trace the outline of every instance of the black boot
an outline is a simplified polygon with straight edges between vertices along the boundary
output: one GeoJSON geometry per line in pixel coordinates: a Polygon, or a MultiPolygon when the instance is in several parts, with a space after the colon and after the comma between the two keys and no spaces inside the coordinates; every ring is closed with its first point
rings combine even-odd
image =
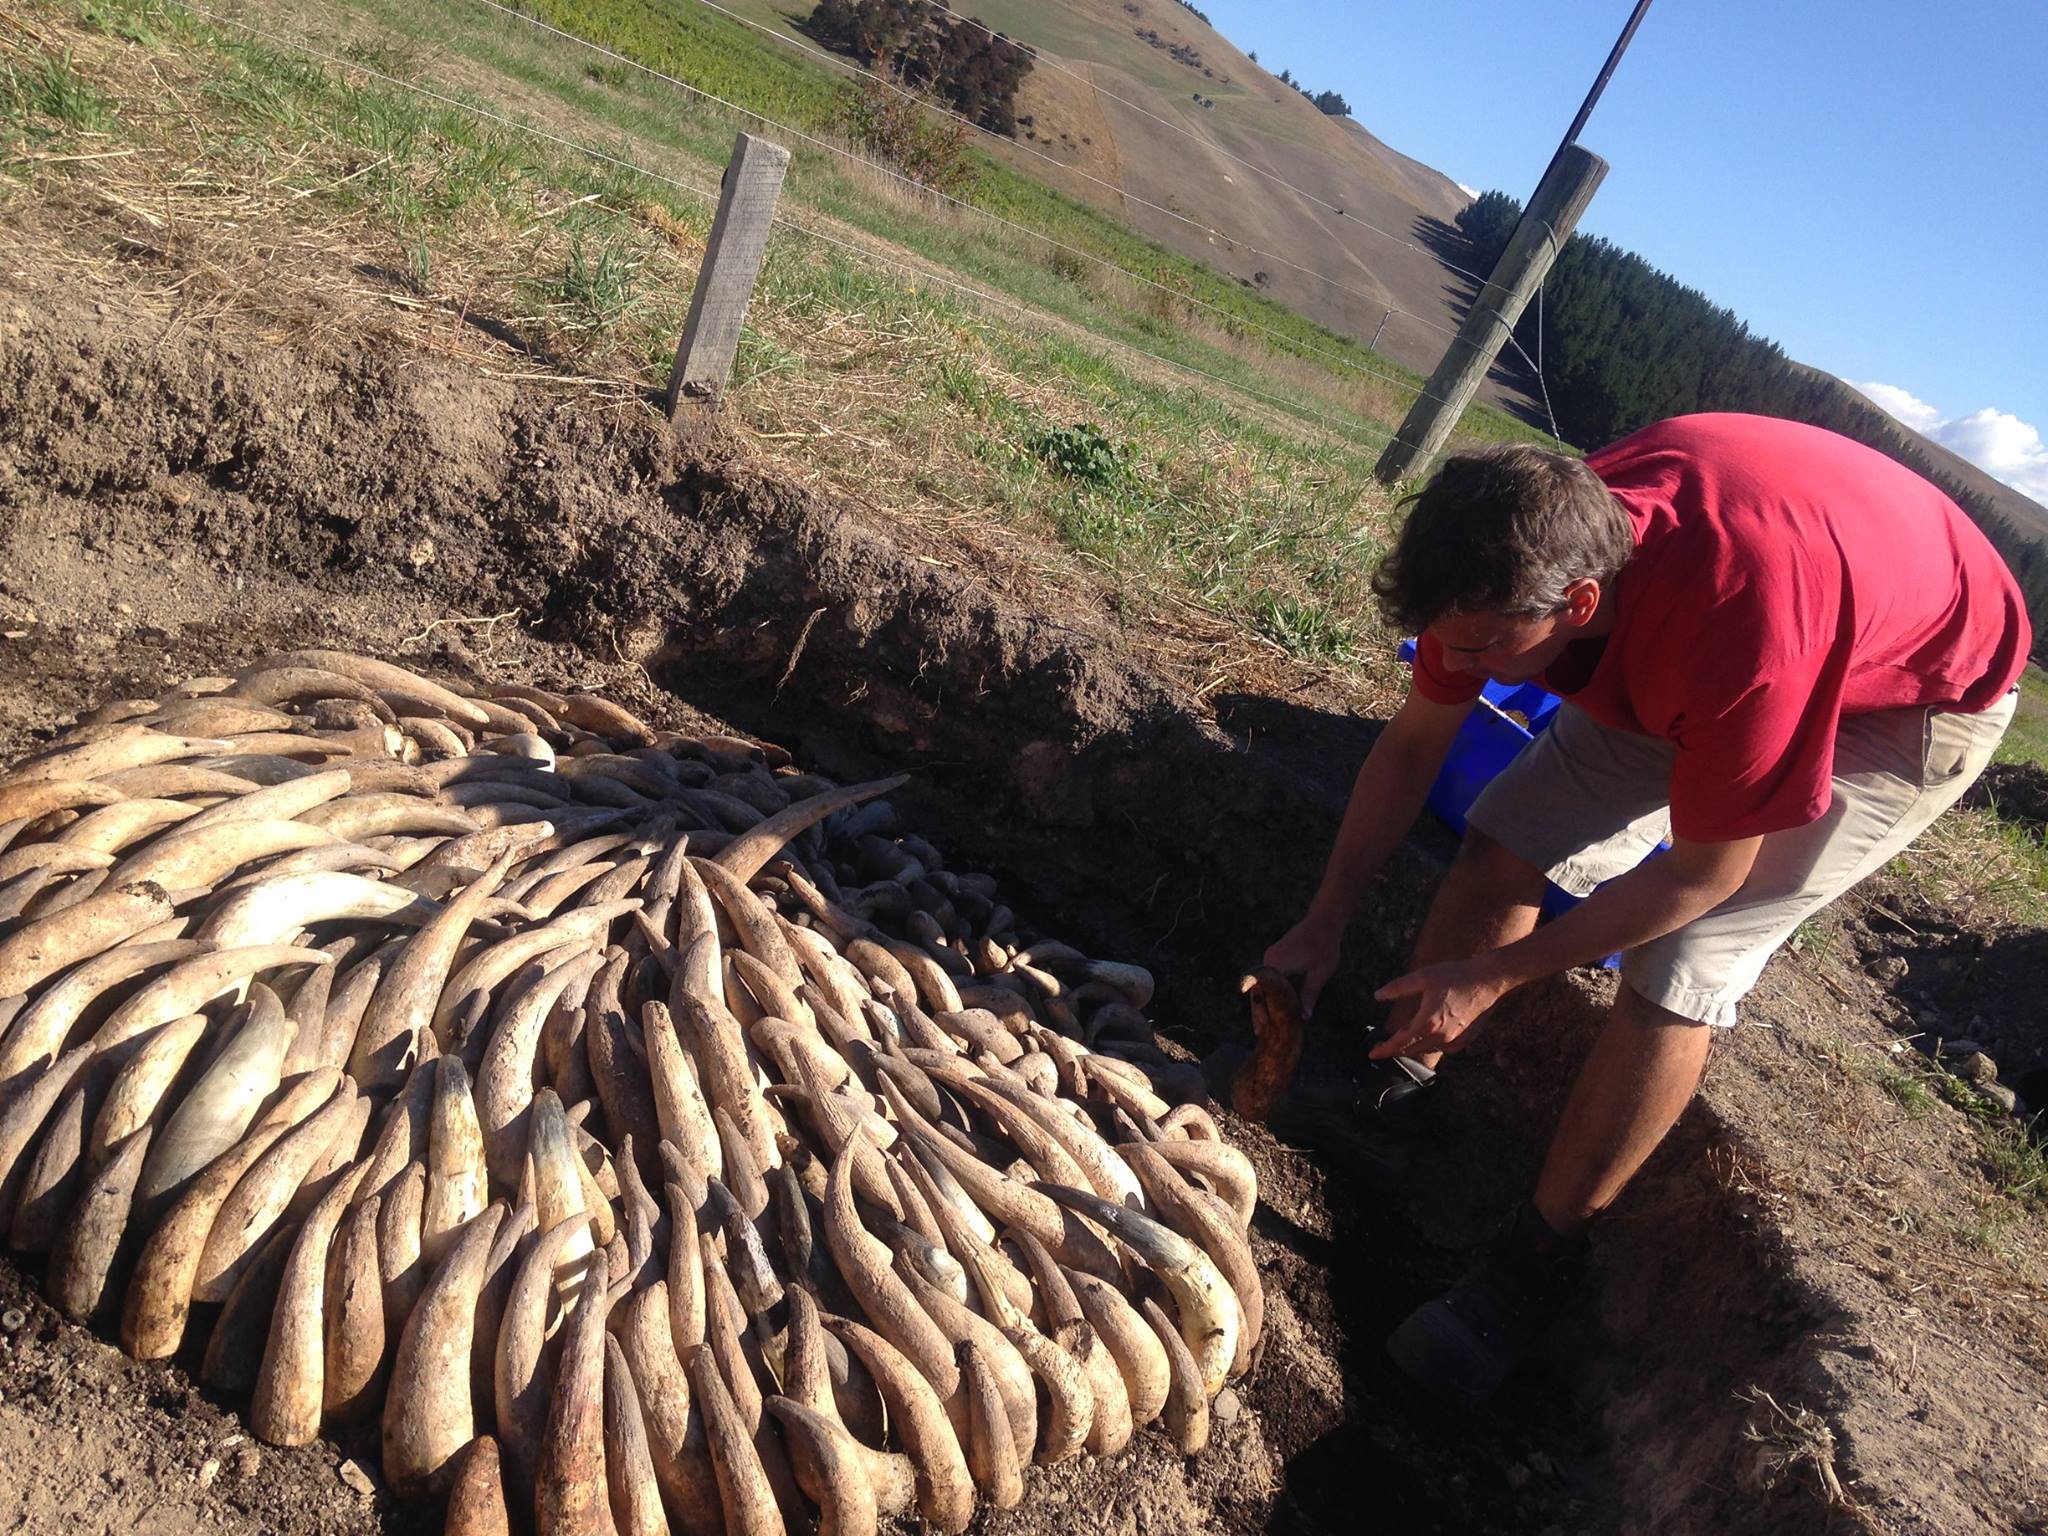
{"type": "Polygon", "coordinates": [[[1552,1318],[1584,1278],[1586,1245],[1584,1238],[1569,1239],[1554,1233],[1531,1202],[1518,1207],[1452,1290],[1417,1309],[1388,1337],[1388,1352],[1403,1372],[1438,1398],[1456,1407],[1476,1407],[1492,1396],[1509,1373],[1528,1358],[1547,1331],[1552,1318]]]}

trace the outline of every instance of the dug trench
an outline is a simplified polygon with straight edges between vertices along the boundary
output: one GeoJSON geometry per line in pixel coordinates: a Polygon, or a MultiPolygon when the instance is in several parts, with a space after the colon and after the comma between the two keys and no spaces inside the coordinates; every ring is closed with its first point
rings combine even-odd
{"type": "MultiPolygon", "coordinates": [[[[1302,908],[1372,725],[1317,707],[1313,692],[1196,707],[1111,632],[1015,607],[909,538],[757,472],[714,429],[677,439],[646,404],[500,381],[340,326],[190,325],[135,290],[85,295],[18,262],[0,295],[1,753],[13,758],[85,708],[300,643],[338,644],[458,675],[598,687],[662,724],[726,722],[841,777],[912,770],[897,808],[959,867],[991,870],[1017,908],[1095,952],[1152,967],[1161,1035],[1193,1063],[1246,1034],[1236,977],[1302,908]]],[[[1788,1219],[1769,1172],[1773,1136],[1792,1133],[1768,1086],[1800,1062],[1815,989],[1777,973],[1760,1006],[1787,1030],[1749,1034],[1720,1053],[1707,1090],[1611,1219],[1587,1297],[1562,1318],[1549,1356],[1485,1416],[1449,1417],[1400,1380],[1380,1352],[1389,1327],[1450,1277],[1528,1180],[1610,982],[1573,976],[1517,999],[1409,1138],[1360,1130],[1370,979],[1395,971],[1449,846],[1423,839],[1378,882],[1276,1132],[1230,1120],[1261,1174],[1257,1254],[1268,1292],[1268,1341],[1204,1456],[1184,1462],[1151,1436],[1116,1458],[1034,1473],[1022,1507],[984,1518],[987,1531],[1740,1531],[2015,1529],[2029,1472],[2019,1438],[2042,1373],[2038,1352],[1931,1406],[1887,1375],[1874,1281],[1831,1269],[1826,1223],[1788,1219]]],[[[25,1315],[0,1348],[0,1474],[35,1527],[186,1529],[199,1520],[286,1533],[433,1528],[432,1518],[341,1487],[337,1459],[377,1465],[372,1443],[261,1453],[182,1371],[142,1367],[55,1319],[11,1269],[0,1301],[25,1315]],[[26,1470],[55,1458],[72,1467],[41,1488],[26,1470]]]]}

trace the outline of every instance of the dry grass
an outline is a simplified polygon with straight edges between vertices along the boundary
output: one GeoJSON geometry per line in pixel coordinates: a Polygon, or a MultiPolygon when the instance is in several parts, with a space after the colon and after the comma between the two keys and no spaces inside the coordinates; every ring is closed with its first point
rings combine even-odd
{"type": "Polygon", "coordinates": [[[1971,913],[1979,921],[2038,924],[2048,919],[2048,854],[2038,834],[2026,826],[2001,820],[1993,811],[1960,806],[1945,814],[1891,865],[1891,874],[1940,907],[1971,913]]]}
{"type": "MultiPolygon", "coordinates": [[[[998,313],[965,299],[929,264],[841,224],[823,231],[853,248],[777,235],[752,314],[726,416],[732,431],[786,476],[885,521],[929,559],[968,566],[999,591],[1075,627],[1115,633],[1148,653],[1197,700],[1227,688],[1287,688],[1316,679],[1361,709],[1389,702],[1400,678],[1368,611],[1364,581],[1391,509],[1369,479],[1369,453],[1225,387],[1205,391],[1066,322],[998,313]],[[1023,446],[1043,427],[1092,421],[1135,449],[1128,478],[1110,490],[1067,483],[1023,446]]],[[[169,324],[203,326],[237,310],[278,331],[376,328],[403,346],[457,358],[496,377],[548,383],[624,408],[643,407],[662,385],[709,224],[710,193],[659,155],[656,181],[555,149],[429,101],[195,25],[187,13],[145,0],[97,0],[82,13],[54,5],[10,18],[0,48],[18,73],[55,59],[106,108],[105,126],[53,122],[30,106],[16,111],[27,139],[0,183],[0,203],[97,234],[102,260],[145,263],[159,275],[169,324]]],[[[341,47],[384,74],[417,74],[416,56],[357,25],[341,47]]],[[[923,218],[967,218],[879,175],[873,191],[923,218]]],[[[466,66],[461,88],[490,96],[491,82],[466,66]]],[[[504,94],[530,102],[533,88],[505,81],[504,94]]]]}
{"type": "Polygon", "coordinates": [[[1825,1416],[1796,1403],[1788,1409],[1760,1387],[1741,1394],[1755,1409],[1744,1429],[1745,1438],[1758,1448],[1753,1474],[1758,1484],[1768,1492],[1787,1480],[1812,1474],[1829,1509],[1856,1509],[1835,1470],[1836,1436],[1825,1416]]]}

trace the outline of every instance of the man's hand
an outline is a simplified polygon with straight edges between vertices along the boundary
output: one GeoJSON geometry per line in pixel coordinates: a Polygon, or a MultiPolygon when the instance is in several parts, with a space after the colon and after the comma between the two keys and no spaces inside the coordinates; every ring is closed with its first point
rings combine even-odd
{"type": "Polygon", "coordinates": [[[1511,987],[1484,956],[1470,960],[1447,962],[1423,967],[1382,986],[1374,996],[1384,1002],[1412,996],[1418,1000],[1416,1011],[1400,1033],[1374,1047],[1369,1054],[1373,1060],[1399,1056],[1418,1057],[1461,1050],[1477,1020],[1511,987]]]}
{"type": "Polygon", "coordinates": [[[1341,954],[1343,926],[1311,912],[1264,953],[1264,964],[1296,980],[1304,1018],[1312,1016],[1319,994],[1337,967],[1341,954]]]}

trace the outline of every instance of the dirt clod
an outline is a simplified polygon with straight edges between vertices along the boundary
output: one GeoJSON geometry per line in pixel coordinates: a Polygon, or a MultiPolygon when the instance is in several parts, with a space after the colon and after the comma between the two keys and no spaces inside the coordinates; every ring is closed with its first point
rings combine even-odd
{"type": "Polygon", "coordinates": [[[365,1497],[374,1497],[377,1485],[359,1464],[350,1459],[344,1459],[336,1469],[337,1475],[344,1484],[365,1497]]]}

